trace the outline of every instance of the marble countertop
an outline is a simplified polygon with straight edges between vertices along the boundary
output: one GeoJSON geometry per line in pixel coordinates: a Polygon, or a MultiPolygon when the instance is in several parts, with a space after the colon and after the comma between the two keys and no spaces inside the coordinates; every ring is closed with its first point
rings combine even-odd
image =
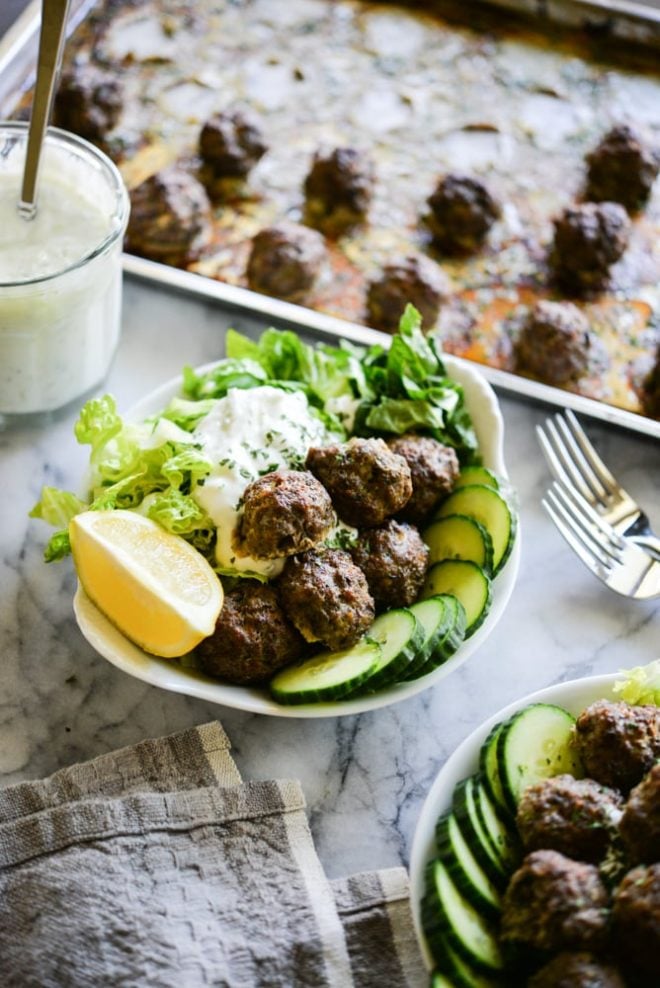
{"type": "MultiPolygon", "coordinates": [[[[245,779],[294,778],[302,781],[318,852],[330,878],[360,870],[408,863],[414,830],[426,794],[445,759],[475,726],[509,702],[556,682],[642,664],[660,656],[659,635],[660,602],[633,602],[606,590],[574,556],[543,513],[539,500],[550,480],[533,429],[548,415],[548,407],[500,395],[505,425],[505,458],[521,504],[522,557],[518,580],[507,610],[491,637],[466,663],[435,686],[399,704],[362,715],[315,720],[264,717],[212,705],[146,685],[119,671],[94,652],[77,629],[71,609],[75,578],[71,561],[46,566],[41,559],[50,529],[27,515],[45,484],[77,490],[85,463],[85,451],[77,446],[72,431],[77,409],[47,426],[14,428],[0,434],[1,515],[0,519],[0,785],[43,776],[63,766],[139,740],[219,718],[230,736],[238,766],[245,779]]],[[[223,355],[224,332],[228,325],[247,332],[263,328],[244,316],[126,278],[122,341],[105,388],[116,396],[120,410],[179,371],[184,364],[196,365],[223,355]]],[[[587,430],[611,468],[647,508],[652,520],[660,530],[660,442],[590,419],[587,430]]]]}

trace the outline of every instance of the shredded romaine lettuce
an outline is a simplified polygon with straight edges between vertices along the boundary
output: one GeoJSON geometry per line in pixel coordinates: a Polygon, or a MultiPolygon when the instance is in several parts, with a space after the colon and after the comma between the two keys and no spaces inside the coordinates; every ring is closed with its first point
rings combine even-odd
{"type": "Polygon", "coordinates": [[[68,524],[75,515],[82,511],[86,510],[88,506],[75,495],[67,491],[63,491],[46,485],[42,490],[40,500],[29,513],[29,517],[38,518],[59,529],[50,539],[44,552],[44,557],[47,562],[59,561],[67,556],[71,550],[68,532],[68,524]]]}
{"type": "Polygon", "coordinates": [[[640,705],[649,704],[660,706],[660,658],[646,665],[619,671],[623,678],[616,681],[613,690],[627,703],[640,705]]]}
{"type": "Polygon", "coordinates": [[[75,515],[86,509],[87,505],[72,493],[48,486],[43,486],[41,494],[41,499],[33,508],[30,513],[30,517],[42,519],[54,527],[65,527],[75,515]]]}
{"type": "Polygon", "coordinates": [[[100,398],[89,400],[83,407],[80,413],[79,418],[74,428],[74,434],[80,444],[90,444],[92,460],[103,450],[110,439],[122,430],[122,421],[117,412],[115,399],[110,395],[106,395],[100,398]]]}

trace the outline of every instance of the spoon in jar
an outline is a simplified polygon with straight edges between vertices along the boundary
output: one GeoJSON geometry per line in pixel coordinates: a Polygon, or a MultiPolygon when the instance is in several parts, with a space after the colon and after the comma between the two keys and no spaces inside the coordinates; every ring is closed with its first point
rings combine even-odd
{"type": "Polygon", "coordinates": [[[37,209],[37,186],[42,147],[49,119],[63,47],[68,4],[68,0],[42,0],[42,6],[37,71],[30,122],[20,201],[18,207],[19,214],[26,220],[34,219],[37,209]]]}

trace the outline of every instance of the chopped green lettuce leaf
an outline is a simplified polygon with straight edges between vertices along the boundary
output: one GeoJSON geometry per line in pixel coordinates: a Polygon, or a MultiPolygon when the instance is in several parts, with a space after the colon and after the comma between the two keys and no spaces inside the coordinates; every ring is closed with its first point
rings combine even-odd
{"type": "Polygon", "coordinates": [[[53,562],[60,561],[70,554],[71,548],[68,530],[64,530],[55,533],[50,539],[44,551],[44,560],[47,562],[53,562]]]}
{"type": "Polygon", "coordinates": [[[267,383],[268,375],[265,370],[257,361],[249,359],[236,359],[228,358],[221,361],[211,370],[199,376],[191,367],[185,367],[183,373],[183,392],[186,397],[195,400],[224,397],[231,388],[250,389],[267,383]]]}
{"type": "Polygon", "coordinates": [[[179,489],[170,489],[160,493],[151,495],[146,506],[146,513],[148,517],[157,522],[168,531],[186,538],[206,555],[215,541],[215,527],[208,515],[190,495],[184,494],[179,489]]]}
{"type": "Polygon", "coordinates": [[[613,689],[625,702],[638,705],[649,704],[660,706],[660,658],[646,665],[619,671],[623,678],[616,681],[613,689]]]}
{"type": "Polygon", "coordinates": [[[74,429],[74,433],[79,443],[91,445],[92,450],[91,455],[93,460],[105,447],[110,439],[122,430],[122,421],[117,412],[115,399],[109,394],[97,399],[91,399],[84,405],[74,429]]]}
{"type": "Polygon", "coordinates": [[[75,515],[86,509],[87,505],[72,493],[49,486],[43,486],[40,501],[30,510],[29,517],[39,518],[56,527],[65,527],[75,515]]]}
{"type": "Polygon", "coordinates": [[[400,399],[384,397],[376,404],[367,406],[368,411],[363,424],[369,432],[387,432],[400,434],[409,431],[424,428],[431,430],[435,433],[443,430],[445,419],[445,410],[423,400],[400,399]]]}
{"type": "Polygon", "coordinates": [[[173,489],[180,490],[184,488],[189,491],[197,482],[209,474],[213,465],[196,447],[186,447],[177,452],[163,463],[161,470],[162,475],[167,479],[173,489]]]}
{"type": "Polygon", "coordinates": [[[203,417],[210,412],[216,402],[213,398],[194,400],[189,400],[178,397],[174,397],[160,416],[173,422],[185,431],[192,432],[203,417]]]}

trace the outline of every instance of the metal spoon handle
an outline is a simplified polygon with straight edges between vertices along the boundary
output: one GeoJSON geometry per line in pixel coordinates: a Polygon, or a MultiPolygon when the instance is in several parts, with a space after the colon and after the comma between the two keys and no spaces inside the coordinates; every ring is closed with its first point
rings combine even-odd
{"type": "Polygon", "coordinates": [[[42,7],[37,72],[30,123],[19,210],[25,218],[32,218],[36,212],[36,193],[42,145],[48,123],[63,46],[68,4],[69,0],[42,0],[42,7]]]}

